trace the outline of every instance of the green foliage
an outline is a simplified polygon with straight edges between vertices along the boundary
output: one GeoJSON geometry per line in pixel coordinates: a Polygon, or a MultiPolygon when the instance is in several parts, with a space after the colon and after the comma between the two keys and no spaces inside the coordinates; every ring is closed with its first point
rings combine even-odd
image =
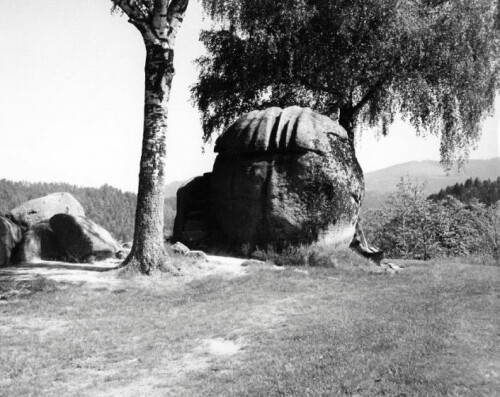
{"type": "Polygon", "coordinates": [[[302,244],[300,245],[288,244],[280,248],[269,244],[265,249],[261,249],[257,248],[250,256],[254,259],[271,262],[278,266],[305,266],[312,267],[352,269],[359,267],[369,268],[373,267],[373,263],[348,248],[334,245],[328,245],[320,243],[315,243],[311,244],[302,244]]]}
{"type": "Polygon", "coordinates": [[[394,258],[428,259],[438,257],[450,257],[465,256],[475,254],[486,254],[495,258],[499,258],[500,222],[497,205],[488,207],[474,199],[469,203],[463,203],[450,195],[439,201],[430,200],[425,198],[425,187],[402,177],[397,193],[391,196],[386,207],[376,210],[370,210],[365,214],[364,223],[366,232],[370,241],[385,251],[387,256],[394,258]]]}
{"type": "Polygon", "coordinates": [[[463,202],[470,202],[474,199],[476,199],[488,206],[495,204],[496,202],[500,200],[500,176],[496,180],[492,181],[488,180],[480,181],[479,178],[469,178],[463,183],[453,185],[440,190],[439,193],[430,195],[428,199],[437,200],[441,200],[450,195],[463,202]]]}
{"type": "MultiPolygon", "coordinates": [[[[61,183],[36,183],[16,182],[0,179],[0,214],[5,214],[17,206],[29,200],[41,197],[51,193],[64,191],[72,194],[82,205],[88,218],[94,221],[112,233],[119,241],[130,241],[133,237],[136,202],[136,194],[125,192],[105,184],[99,188],[87,188],[61,183]]],[[[176,209],[176,199],[172,197],[165,199],[165,234],[170,234],[173,228],[176,209]]]]}
{"type": "Polygon", "coordinates": [[[499,30],[494,27],[499,9],[495,0],[410,1],[388,0],[349,0],[335,1],[313,0],[203,0],[205,9],[218,23],[200,35],[208,53],[197,61],[200,68],[198,83],[192,89],[193,99],[203,115],[204,138],[208,140],[244,112],[267,107],[296,105],[307,106],[323,114],[336,116],[338,112],[340,122],[352,136],[356,125],[380,126],[384,134],[398,112],[419,130],[441,136],[441,160],[446,164],[467,157],[469,147],[478,141],[480,121],[493,109],[494,96],[499,84],[499,30]]]}

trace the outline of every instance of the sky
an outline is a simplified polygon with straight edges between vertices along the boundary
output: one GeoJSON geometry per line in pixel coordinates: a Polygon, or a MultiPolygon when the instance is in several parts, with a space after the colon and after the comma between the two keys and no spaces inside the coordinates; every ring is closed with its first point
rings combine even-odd
{"type": "MultiPolygon", "coordinates": [[[[21,181],[66,182],[77,185],[98,187],[106,183],[127,191],[137,191],[143,120],[143,72],[145,53],[140,35],[124,16],[110,15],[110,0],[0,0],[3,4],[0,16],[0,178],[21,181]]],[[[203,21],[200,3],[192,0],[178,38],[175,53],[175,74],[169,108],[169,126],[167,140],[167,161],[166,182],[184,180],[211,170],[215,156],[211,144],[203,147],[200,117],[190,100],[189,87],[196,81],[197,73],[194,60],[203,53],[203,46],[197,39],[202,26],[209,27],[209,21],[203,21]]],[[[375,131],[364,131],[357,145],[357,156],[365,172],[413,160],[439,160],[439,140],[435,137],[417,137],[412,127],[398,120],[390,130],[389,136],[377,139],[375,131]]],[[[496,100],[495,115],[486,120],[483,127],[483,136],[471,158],[485,159],[499,156],[500,100],[496,100]]]]}

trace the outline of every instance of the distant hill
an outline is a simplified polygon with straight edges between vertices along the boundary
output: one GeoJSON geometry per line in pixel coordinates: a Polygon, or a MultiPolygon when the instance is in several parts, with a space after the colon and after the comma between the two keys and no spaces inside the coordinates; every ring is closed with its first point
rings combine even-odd
{"type": "Polygon", "coordinates": [[[419,183],[426,183],[428,194],[436,193],[440,190],[457,183],[462,183],[471,178],[478,178],[482,180],[495,179],[500,176],[500,157],[487,160],[469,160],[461,170],[453,169],[447,174],[446,172],[438,161],[416,161],[400,164],[365,174],[365,199],[363,205],[364,209],[382,206],[390,194],[396,191],[396,185],[400,181],[401,177],[408,176],[419,183]]]}

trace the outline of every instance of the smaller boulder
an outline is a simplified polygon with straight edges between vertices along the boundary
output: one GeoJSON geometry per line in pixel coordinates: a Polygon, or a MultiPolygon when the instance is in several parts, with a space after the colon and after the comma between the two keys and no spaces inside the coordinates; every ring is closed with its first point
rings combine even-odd
{"type": "Polygon", "coordinates": [[[69,193],[62,192],[58,193],[55,193],[36,199],[28,201],[13,209],[7,216],[18,225],[25,229],[28,229],[34,225],[44,221],[49,221],[50,218],[56,214],[61,213],[77,216],[85,216],[84,210],[80,203],[69,193]]]}
{"type": "Polygon", "coordinates": [[[22,235],[21,229],[15,224],[8,219],[4,217],[0,216],[0,267],[6,266],[10,263],[12,254],[19,242],[21,241],[22,235]]]}
{"type": "Polygon", "coordinates": [[[269,262],[262,261],[254,259],[248,259],[241,264],[242,267],[263,267],[270,266],[273,265],[269,262]]]}
{"type": "Polygon", "coordinates": [[[116,251],[115,258],[122,260],[126,259],[126,258],[128,255],[129,251],[118,251],[117,253],[116,251]]]}
{"type": "Polygon", "coordinates": [[[43,260],[65,261],[65,256],[57,240],[55,235],[50,227],[49,222],[45,221],[35,225],[24,234],[14,259],[14,263],[34,263],[43,260]]]}
{"type": "Polygon", "coordinates": [[[189,251],[186,255],[186,257],[193,259],[199,262],[207,263],[208,261],[208,256],[202,251],[189,251]]]}
{"type": "Polygon", "coordinates": [[[122,260],[126,258],[129,254],[133,245],[132,242],[128,242],[121,245],[121,249],[117,252],[116,251],[115,257],[118,259],[122,260]]]}
{"type": "Polygon", "coordinates": [[[75,262],[91,262],[115,257],[117,252],[121,251],[121,247],[114,239],[109,232],[92,221],[82,216],[75,216],[67,214],[57,214],[52,217],[49,222],[52,229],[60,245],[70,258],[69,260],[75,262]]]}
{"type": "Polygon", "coordinates": [[[176,254],[185,256],[189,254],[190,250],[188,247],[183,244],[179,242],[177,242],[171,246],[172,251],[176,254]]]}

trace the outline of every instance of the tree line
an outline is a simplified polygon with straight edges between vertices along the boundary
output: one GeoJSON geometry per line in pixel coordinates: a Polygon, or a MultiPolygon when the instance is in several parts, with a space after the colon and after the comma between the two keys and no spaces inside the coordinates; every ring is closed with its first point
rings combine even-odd
{"type": "MultiPolygon", "coordinates": [[[[453,186],[443,190],[452,194],[440,196],[439,193],[428,198],[425,192],[425,185],[415,182],[403,177],[397,187],[397,192],[389,197],[386,207],[367,211],[363,218],[366,234],[372,243],[385,251],[387,258],[421,259],[426,260],[438,257],[453,257],[475,255],[489,256],[498,262],[500,258],[500,205],[498,201],[487,204],[471,193],[460,196],[461,189],[453,186]]],[[[471,192],[481,192],[480,187],[489,186],[500,181],[499,177],[496,182],[474,180],[463,183],[469,187],[471,192]]]]}
{"type": "MultiPolygon", "coordinates": [[[[17,206],[27,201],[57,192],[67,192],[72,194],[83,206],[86,216],[102,226],[111,233],[117,240],[125,242],[133,240],[134,220],[137,197],[134,193],[126,192],[108,185],[104,185],[99,188],[81,187],[64,183],[45,183],[41,182],[35,183],[9,181],[5,179],[0,179],[0,215],[4,215],[17,206]]],[[[164,235],[170,235],[173,228],[176,210],[176,197],[165,198],[164,229],[164,235]]]]}
{"type": "Polygon", "coordinates": [[[470,202],[474,199],[476,199],[480,202],[488,206],[493,204],[500,200],[500,177],[493,181],[487,180],[482,181],[477,178],[469,178],[463,183],[458,183],[440,190],[438,193],[430,195],[429,199],[436,201],[443,200],[448,196],[452,196],[463,202],[470,202]]]}

